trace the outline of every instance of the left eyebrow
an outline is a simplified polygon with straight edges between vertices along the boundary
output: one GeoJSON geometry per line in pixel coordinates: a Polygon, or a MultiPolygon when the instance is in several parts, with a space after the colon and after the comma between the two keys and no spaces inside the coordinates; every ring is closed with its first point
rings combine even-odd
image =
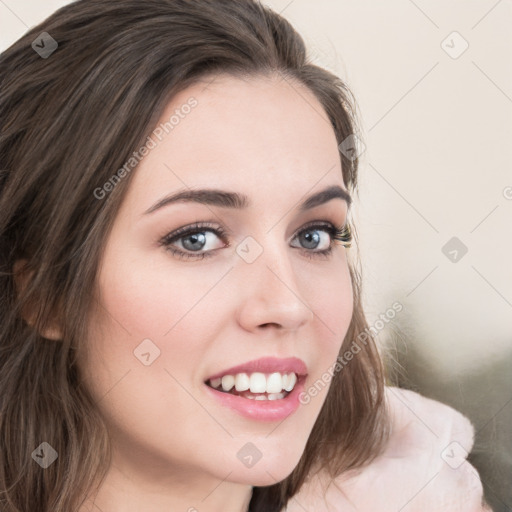
{"type": "MultiPolygon", "coordinates": [[[[149,214],[168,205],[179,202],[193,202],[206,205],[211,205],[219,207],[237,209],[247,209],[250,205],[249,197],[244,194],[216,189],[188,189],[163,197],[143,213],[149,214]]],[[[352,202],[352,199],[349,193],[344,189],[339,186],[331,186],[306,198],[299,206],[299,211],[303,212],[337,198],[345,201],[349,208],[352,202]]]]}

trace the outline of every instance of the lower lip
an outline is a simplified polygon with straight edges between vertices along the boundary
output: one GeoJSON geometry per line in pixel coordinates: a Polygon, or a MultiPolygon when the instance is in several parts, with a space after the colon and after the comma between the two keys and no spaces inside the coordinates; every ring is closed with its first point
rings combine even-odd
{"type": "Polygon", "coordinates": [[[300,393],[304,390],[304,384],[305,378],[303,375],[296,383],[293,390],[284,398],[275,400],[258,400],[246,398],[219,391],[205,384],[206,387],[216,400],[218,400],[221,404],[234,410],[246,417],[254,420],[271,422],[282,420],[296,411],[300,405],[299,398],[300,393]]]}

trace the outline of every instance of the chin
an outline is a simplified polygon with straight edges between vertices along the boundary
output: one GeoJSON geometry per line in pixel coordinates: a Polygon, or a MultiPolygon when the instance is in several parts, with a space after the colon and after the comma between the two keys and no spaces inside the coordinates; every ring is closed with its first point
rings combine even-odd
{"type": "Polygon", "coordinates": [[[245,484],[260,487],[273,485],[282,481],[290,475],[297,465],[290,464],[290,460],[283,456],[282,459],[274,464],[270,463],[264,464],[262,458],[252,467],[238,469],[231,474],[229,480],[236,483],[245,484]]]}

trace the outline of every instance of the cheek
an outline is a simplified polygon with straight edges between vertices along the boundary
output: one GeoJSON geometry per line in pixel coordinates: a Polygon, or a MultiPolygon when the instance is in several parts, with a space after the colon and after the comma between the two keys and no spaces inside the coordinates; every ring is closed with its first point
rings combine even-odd
{"type": "MultiPolygon", "coordinates": [[[[165,257],[149,258],[142,255],[136,259],[118,259],[119,263],[114,265],[107,261],[99,277],[99,286],[101,290],[100,302],[109,315],[103,315],[105,323],[113,325],[118,330],[122,327],[123,334],[132,349],[145,338],[153,339],[157,344],[168,344],[173,339],[183,337],[182,347],[187,347],[186,336],[190,329],[190,319],[199,310],[207,313],[205,306],[212,300],[207,297],[208,291],[218,279],[217,273],[206,273],[191,269],[186,271],[168,261],[165,257]]],[[[202,323],[194,323],[194,328],[200,330],[202,324],[206,330],[209,323],[206,317],[202,323]]]]}
{"type": "Polygon", "coordinates": [[[307,275],[307,284],[310,304],[315,314],[316,327],[323,332],[325,336],[320,336],[318,340],[329,355],[326,359],[331,359],[336,356],[346,335],[353,313],[353,290],[348,264],[344,261],[324,272],[315,280],[311,275],[307,275]]]}
{"type": "Polygon", "coordinates": [[[91,359],[87,364],[90,383],[97,395],[102,396],[128,371],[128,377],[122,382],[125,389],[128,381],[138,382],[137,386],[152,390],[151,395],[156,401],[158,396],[167,404],[171,390],[180,391],[179,386],[172,376],[189,389],[197,383],[212,332],[216,325],[225,321],[220,312],[228,307],[219,298],[219,287],[214,287],[227,269],[201,270],[192,264],[189,268],[172,262],[171,257],[158,251],[150,252],[130,250],[129,246],[120,251],[115,248],[121,246],[120,242],[111,244],[106,254],[98,276],[99,304],[91,324],[91,333],[89,344],[91,359]]]}
{"type": "Polygon", "coordinates": [[[324,275],[322,283],[311,296],[316,324],[316,342],[312,356],[315,361],[315,371],[308,376],[301,402],[310,418],[316,419],[325,400],[332,381],[337,369],[336,362],[349,328],[353,313],[353,287],[347,263],[335,267],[327,279],[324,275]]]}
{"type": "MultiPolygon", "coordinates": [[[[215,283],[219,276],[211,277],[212,282],[198,277],[191,279],[193,272],[186,273],[173,270],[159,262],[152,265],[150,261],[136,263],[128,257],[115,259],[112,254],[106,256],[98,278],[100,293],[99,304],[93,316],[89,340],[90,356],[84,368],[88,386],[98,402],[103,414],[118,438],[137,445],[157,445],[165,452],[179,454],[188,447],[198,445],[198,435],[180,428],[192,417],[198,415],[198,405],[185,390],[194,391],[194,387],[213,320],[208,315],[207,301],[200,300],[215,283]],[[168,436],[171,429],[177,437],[175,441],[168,436]],[[149,436],[154,440],[149,443],[145,439],[149,436]]],[[[211,428],[209,416],[197,419],[198,432],[211,428]]]]}

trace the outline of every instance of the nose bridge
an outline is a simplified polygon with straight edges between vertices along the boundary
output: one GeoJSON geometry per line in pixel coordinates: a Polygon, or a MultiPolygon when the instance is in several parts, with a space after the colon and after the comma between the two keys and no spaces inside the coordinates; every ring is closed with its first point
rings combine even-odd
{"type": "Polygon", "coordinates": [[[291,261],[289,245],[278,236],[276,230],[264,235],[260,235],[257,240],[250,236],[243,240],[236,249],[242,261],[238,264],[242,282],[245,289],[243,293],[244,297],[241,314],[241,320],[253,324],[278,324],[285,329],[295,329],[312,318],[313,314],[307,302],[307,298],[303,296],[291,261]]]}
{"type": "Polygon", "coordinates": [[[286,286],[280,281],[283,281],[296,292],[298,292],[293,268],[290,258],[290,248],[287,243],[278,236],[278,229],[265,233],[260,233],[257,240],[251,236],[246,237],[237,250],[238,254],[242,257],[246,266],[245,270],[249,275],[248,279],[254,280],[255,284],[261,283],[263,289],[282,287],[286,286]],[[250,249],[247,253],[248,258],[244,258],[242,249],[250,249]]]}

